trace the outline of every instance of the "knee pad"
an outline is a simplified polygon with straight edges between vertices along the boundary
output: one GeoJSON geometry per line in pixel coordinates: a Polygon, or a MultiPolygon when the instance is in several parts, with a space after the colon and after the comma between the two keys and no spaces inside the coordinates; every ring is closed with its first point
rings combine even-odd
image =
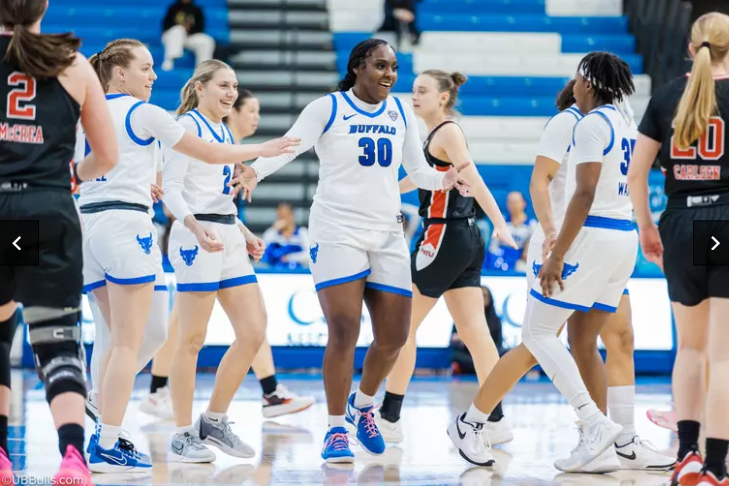
{"type": "Polygon", "coordinates": [[[55,318],[48,318],[36,323],[29,323],[29,336],[34,356],[37,373],[45,386],[46,394],[46,399],[49,403],[59,394],[70,392],[77,393],[86,397],[86,358],[81,336],[80,320],[81,316],[80,312],[68,313],[68,309],[58,309],[55,318]]]}

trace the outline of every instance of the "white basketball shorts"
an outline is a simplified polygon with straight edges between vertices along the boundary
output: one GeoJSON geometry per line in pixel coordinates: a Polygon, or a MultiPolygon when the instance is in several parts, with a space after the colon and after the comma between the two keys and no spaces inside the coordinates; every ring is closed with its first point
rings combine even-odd
{"type": "Polygon", "coordinates": [[[410,257],[403,231],[382,231],[354,228],[318,218],[313,213],[310,217],[309,231],[310,243],[310,268],[317,291],[328,287],[366,278],[366,287],[374,289],[412,297],[412,281],[410,265],[410,257]]]}
{"type": "Polygon", "coordinates": [[[627,292],[626,286],[634,269],[638,246],[638,235],[631,221],[592,216],[588,216],[584,226],[580,231],[565,256],[562,274],[564,291],[555,284],[551,297],[544,297],[540,282],[535,278],[542,266],[541,245],[543,240],[531,241],[528,253],[528,278],[532,281],[531,285],[530,296],[550,305],[585,312],[594,309],[615,313],[622,295],[627,292]]]}
{"type": "Polygon", "coordinates": [[[158,285],[165,285],[162,268],[162,261],[157,232],[148,213],[139,211],[116,209],[81,215],[83,227],[83,256],[84,260],[83,271],[85,292],[104,286],[108,282],[123,285],[131,285],[154,282],[161,276],[162,280],[158,285]]]}
{"type": "Polygon", "coordinates": [[[179,221],[175,221],[171,229],[169,241],[168,255],[175,272],[177,283],[177,291],[184,292],[200,292],[215,291],[223,289],[258,282],[247,251],[245,239],[237,225],[203,221],[198,222],[214,234],[217,241],[222,242],[224,248],[221,252],[210,253],[204,250],[199,244],[194,234],[179,221]]]}

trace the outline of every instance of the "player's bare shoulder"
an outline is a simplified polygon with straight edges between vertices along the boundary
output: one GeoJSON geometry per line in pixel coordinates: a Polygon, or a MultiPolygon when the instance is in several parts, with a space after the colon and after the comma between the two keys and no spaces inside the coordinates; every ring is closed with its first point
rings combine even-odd
{"type": "Polygon", "coordinates": [[[89,82],[97,79],[95,74],[87,58],[79,52],[75,52],[72,64],[65,69],[63,73],[58,76],[58,80],[71,97],[80,105],[84,105],[86,90],[89,82]]]}

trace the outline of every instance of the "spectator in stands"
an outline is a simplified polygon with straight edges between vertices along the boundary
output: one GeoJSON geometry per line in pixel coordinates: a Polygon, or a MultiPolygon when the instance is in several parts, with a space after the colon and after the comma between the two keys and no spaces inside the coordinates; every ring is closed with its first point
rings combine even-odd
{"type": "Polygon", "coordinates": [[[309,262],[309,241],[307,228],[296,225],[293,208],[289,203],[280,203],[277,209],[277,220],[264,234],[263,239],[267,247],[262,261],[273,267],[292,269],[301,268],[308,268],[309,262]]]}
{"type": "Polygon", "coordinates": [[[529,240],[534,232],[536,220],[529,218],[525,211],[526,207],[526,201],[522,193],[514,190],[507,195],[507,208],[509,215],[507,222],[510,232],[518,246],[517,250],[501,244],[499,239],[492,239],[488,253],[487,261],[490,268],[505,271],[515,271],[524,272],[526,268],[526,260],[529,240]]]}
{"type": "MultiPolygon", "coordinates": [[[[420,33],[416,26],[416,3],[421,0],[385,0],[384,5],[384,19],[383,23],[378,30],[378,34],[385,33],[391,33],[395,39],[394,45],[400,50],[402,49],[402,37],[403,31],[407,31],[411,45],[417,45],[420,37],[420,33]]],[[[386,39],[389,43],[392,39],[386,39]]]]}
{"type": "Polygon", "coordinates": [[[214,39],[204,32],[205,23],[203,11],[197,6],[193,4],[193,0],[178,0],[169,7],[163,22],[163,29],[162,42],[164,46],[164,61],[161,68],[166,71],[173,69],[175,60],[182,57],[184,48],[194,52],[197,64],[213,58],[216,44],[214,39]]]}

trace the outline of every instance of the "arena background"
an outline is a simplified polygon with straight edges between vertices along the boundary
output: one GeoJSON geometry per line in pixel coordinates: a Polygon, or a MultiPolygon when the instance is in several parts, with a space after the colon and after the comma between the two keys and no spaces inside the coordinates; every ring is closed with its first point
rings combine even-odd
{"type": "MultiPolygon", "coordinates": [[[[422,33],[417,46],[401,44],[399,78],[393,92],[406,102],[416,73],[431,68],[462,72],[470,78],[460,91],[459,117],[479,170],[506,215],[506,194],[519,190],[527,199],[527,215],[534,217],[528,188],[536,144],[546,120],[556,113],[554,96],[573,74],[580,58],[590,50],[607,50],[622,56],[634,72],[637,91],[630,101],[639,123],[653,88],[686,71],[686,33],[692,19],[705,11],[726,9],[725,1],[631,0],[422,0],[416,3],[416,26],[422,33]]],[[[194,0],[205,14],[205,32],[217,40],[216,56],[229,62],[236,69],[241,86],[250,89],[261,101],[261,118],[258,133],[246,141],[255,142],[283,135],[306,104],[332,90],[345,70],[350,49],[358,42],[375,34],[384,19],[383,0],[194,0]]],[[[188,51],[171,71],[163,71],[162,20],[171,0],[110,0],[92,5],[86,0],[52,0],[43,25],[44,32],[73,31],[84,40],[81,50],[87,57],[101,50],[108,41],[129,36],[146,42],[154,56],[158,76],[151,101],[172,112],[178,105],[180,89],[194,70],[194,58],[188,51]]],[[[278,368],[319,368],[327,336],[326,326],[307,270],[259,267],[258,272],[269,315],[269,338],[278,368]]],[[[637,373],[670,373],[676,346],[666,286],[659,269],[640,256],[629,289],[633,298],[637,373]]],[[[259,235],[276,219],[276,206],[283,201],[293,204],[297,223],[305,226],[317,179],[318,162],[313,151],[298,158],[258,187],[253,204],[240,206],[241,218],[259,235]]],[[[484,269],[482,281],[492,292],[496,309],[502,321],[505,348],[518,344],[526,294],[523,271],[484,269]]],[[[449,369],[452,320],[441,301],[418,332],[418,367],[449,369]]],[[[216,306],[198,366],[214,367],[234,335],[221,308],[216,306]]],[[[656,169],[650,178],[651,208],[656,219],[665,205],[662,173],[656,169]]],[[[34,366],[26,336],[19,336],[14,355],[25,368],[34,366]]],[[[364,315],[357,359],[358,368],[371,337],[368,315],[364,315]]],[[[94,326],[85,302],[84,342],[93,343],[94,326]]],[[[174,299],[174,275],[168,265],[168,283],[174,299]]],[[[417,204],[416,192],[403,199],[404,204],[417,204]]],[[[394,38],[393,33],[380,32],[376,35],[394,38]]]]}

